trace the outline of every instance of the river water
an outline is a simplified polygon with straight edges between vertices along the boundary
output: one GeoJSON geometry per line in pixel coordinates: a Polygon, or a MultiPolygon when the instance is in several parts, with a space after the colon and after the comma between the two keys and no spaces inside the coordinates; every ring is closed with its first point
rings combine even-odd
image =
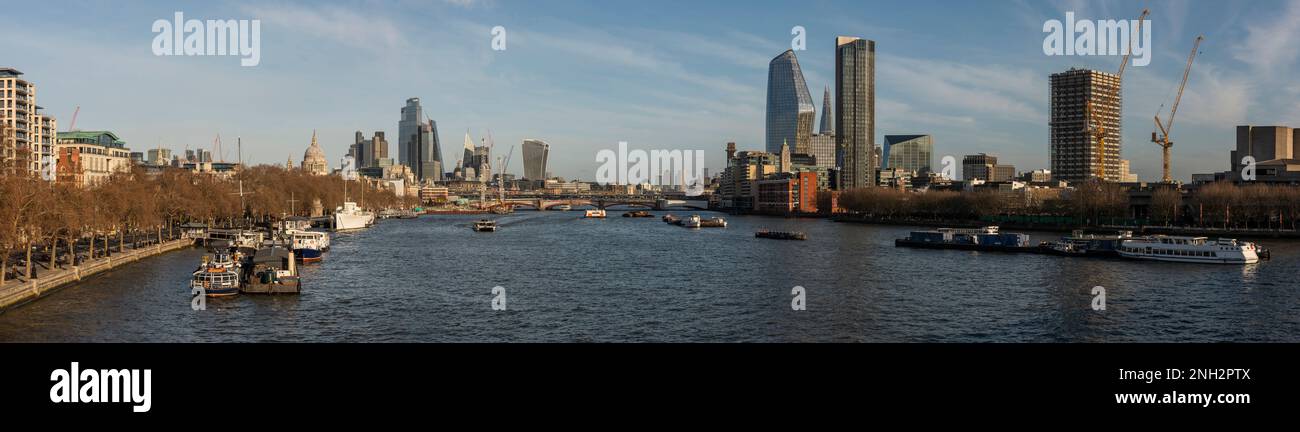
{"type": "MultiPolygon", "coordinates": [[[[424,216],[419,219],[382,221],[367,231],[335,235],[324,262],[303,267],[304,293],[294,296],[263,297],[246,295],[208,300],[206,310],[191,310],[187,280],[204,252],[198,249],[175,252],[117,269],[0,315],[0,341],[257,342],[263,341],[310,342],[644,341],[761,342],[945,342],[1300,341],[1300,241],[1263,240],[1274,260],[1248,266],[1160,263],[979,252],[895,248],[892,242],[912,228],[834,223],[826,220],[735,216],[726,229],[685,229],[648,218],[622,218],[617,210],[606,220],[583,219],[581,212],[521,212],[499,218],[499,232],[475,233],[469,226],[478,216],[424,216]],[[809,241],[757,240],[752,233],[759,228],[807,231],[809,241]],[[1094,311],[1092,287],[1105,287],[1106,310],[1094,311]],[[792,310],[793,288],[803,287],[807,310],[792,310]],[[494,287],[503,287],[506,310],[493,310],[494,287]]],[[[1060,234],[1030,233],[1034,243],[1060,234]]]]}

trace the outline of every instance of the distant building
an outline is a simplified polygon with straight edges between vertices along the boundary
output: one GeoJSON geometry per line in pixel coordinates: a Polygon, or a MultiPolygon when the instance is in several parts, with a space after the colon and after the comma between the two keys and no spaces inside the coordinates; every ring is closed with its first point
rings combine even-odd
{"type": "Polygon", "coordinates": [[[525,139],[523,142],[522,153],[524,160],[524,179],[537,181],[546,179],[547,166],[549,155],[549,144],[544,141],[537,139],[525,139]]]}
{"type": "Polygon", "coordinates": [[[827,135],[834,135],[833,116],[833,111],[831,105],[831,97],[829,87],[825,87],[824,92],[822,111],[818,134],[827,135]]]}
{"type": "Polygon", "coordinates": [[[1042,183],[1052,181],[1052,174],[1050,170],[1038,169],[1024,174],[1022,180],[1033,183],[1042,183]]]}
{"type": "Polygon", "coordinates": [[[885,135],[882,158],[885,162],[884,168],[901,169],[915,173],[928,172],[933,170],[933,141],[931,135],[885,135]]]}
{"type": "Polygon", "coordinates": [[[728,143],[728,164],[721,177],[718,193],[720,197],[720,205],[726,208],[731,208],[749,210],[754,208],[756,195],[755,182],[771,174],[777,172],[778,156],[767,152],[747,151],[735,152],[735,143],[728,143]]]}
{"type": "Polygon", "coordinates": [[[151,165],[160,166],[166,165],[172,160],[172,153],[171,149],[164,148],[148,149],[146,153],[147,162],[151,165]]]}
{"type": "Polygon", "coordinates": [[[1124,183],[1135,183],[1139,182],[1138,176],[1131,172],[1131,165],[1130,161],[1126,159],[1122,159],[1120,162],[1119,171],[1119,182],[1124,183]]]}
{"type": "MultiPolygon", "coordinates": [[[[1227,180],[1237,182],[1248,181],[1270,183],[1295,184],[1300,185],[1300,135],[1296,129],[1284,126],[1257,126],[1243,125],[1236,128],[1236,148],[1230,151],[1230,171],[1217,174],[1215,178],[1219,180],[1227,180]],[[1253,181],[1242,177],[1246,167],[1242,160],[1248,156],[1255,160],[1253,181]]],[[[1203,181],[1209,179],[1208,175],[1201,175],[1198,180],[1203,181]]]]}
{"type": "Polygon", "coordinates": [[[787,50],[771,60],[769,64],[766,109],[766,148],[769,153],[779,153],[782,144],[793,144],[793,151],[807,154],[815,113],[815,107],[797,59],[793,50],[787,50]]]}
{"type": "Polygon", "coordinates": [[[997,164],[997,157],[981,153],[974,155],[966,155],[963,159],[962,165],[963,167],[962,175],[964,180],[978,180],[989,181],[993,174],[994,168],[997,164]]]}
{"type": "Polygon", "coordinates": [[[1014,180],[1016,175],[1016,168],[1012,165],[997,165],[993,167],[992,174],[988,180],[992,182],[1010,182],[1014,180]]]}
{"type": "Polygon", "coordinates": [[[56,146],[61,164],[57,168],[57,179],[62,182],[84,186],[90,186],[100,184],[115,173],[129,172],[131,168],[130,152],[125,143],[111,131],[75,131],[61,133],[56,146]]]}
{"type": "Polygon", "coordinates": [[[754,203],[753,211],[766,214],[788,215],[799,213],[817,213],[816,194],[818,181],[816,172],[802,172],[798,173],[779,173],[764,179],[754,181],[754,189],[758,192],[754,203]]]}
{"type": "Polygon", "coordinates": [[[22,78],[23,73],[13,68],[0,68],[0,124],[4,125],[0,130],[0,165],[9,173],[24,172],[36,176],[43,176],[50,180],[55,180],[58,157],[56,153],[57,124],[55,118],[39,113],[43,108],[36,103],[36,85],[22,78]]]}
{"type": "Polygon", "coordinates": [[[842,152],[839,183],[841,189],[847,189],[872,186],[877,176],[874,171],[875,164],[873,151],[875,131],[875,99],[874,76],[875,42],[855,37],[838,36],[836,40],[835,63],[835,128],[838,149],[842,152]]]}
{"type": "Polygon", "coordinates": [[[411,168],[419,181],[436,181],[441,180],[444,165],[441,152],[440,139],[436,123],[432,120],[426,120],[419,98],[409,98],[401,111],[401,117],[399,121],[398,154],[398,162],[411,168]]]}
{"type": "Polygon", "coordinates": [[[1105,148],[1101,159],[1104,163],[1104,181],[1120,181],[1120,166],[1122,127],[1121,79],[1114,74],[1084,69],[1070,69],[1069,71],[1053,74],[1050,78],[1050,149],[1051,170],[1058,180],[1078,182],[1097,177],[1098,170],[1098,139],[1090,132],[1087,119],[1091,118],[1092,128],[1105,128],[1105,148]],[[1093,115],[1089,116],[1087,107],[1090,103],[1093,115]]]}
{"type": "MultiPolygon", "coordinates": [[[[312,175],[322,176],[330,173],[329,165],[323,151],[318,143],[316,132],[313,131],[311,142],[307,150],[305,151],[301,168],[306,172],[312,175]]],[[[202,160],[199,162],[211,162],[202,160]]]]}
{"type": "Polygon", "coordinates": [[[815,166],[825,168],[835,168],[837,165],[837,157],[836,138],[833,133],[821,133],[812,135],[810,139],[810,147],[808,155],[812,156],[815,160],[815,166]]]}

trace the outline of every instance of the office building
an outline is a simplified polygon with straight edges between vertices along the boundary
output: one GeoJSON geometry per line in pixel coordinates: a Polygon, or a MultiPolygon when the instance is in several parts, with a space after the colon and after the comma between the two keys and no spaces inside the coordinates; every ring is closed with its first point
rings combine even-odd
{"type": "Polygon", "coordinates": [[[793,50],[788,50],[770,61],[768,78],[766,112],[766,148],[768,153],[778,153],[782,144],[789,144],[796,153],[807,153],[812,130],[815,112],[815,106],[805,82],[803,74],[793,50]]]}
{"type": "Polygon", "coordinates": [[[522,153],[524,160],[524,179],[529,180],[545,180],[549,155],[549,144],[544,141],[536,139],[525,139],[523,142],[522,153]]]}
{"type": "Polygon", "coordinates": [[[72,131],[59,134],[57,149],[59,160],[56,177],[58,181],[79,186],[90,186],[100,184],[116,173],[129,172],[131,168],[130,152],[125,143],[111,131],[72,131]]]}
{"type": "Polygon", "coordinates": [[[933,141],[931,135],[886,135],[882,155],[885,168],[900,169],[914,173],[920,173],[933,171],[933,141]]]}
{"type": "Polygon", "coordinates": [[[836,40],[835,63],[835,129],[838,151],[842,154],[839,158],[842,162],[839,182],[841,190],[871,186],[875,183],[874,138],[874,104],[875,100],[874,75],[875,42],[855,37],[839,36],[836,40]]]}
{"type": "Polygon", "coordinates": [[[1114,74],[1084,69],[1071,69],[1065,72],[1052,74],[1050,78],[1050,168],[1056,179],[1071,182],[1079,182],[1095,178],[1101,173],[1105,181],[1120,181],[1120,167],[1122,127],[1122,106],[1120,77],[1114,74]],[[1093,130],[1105,129],[1104,149],[1100,148],[1101,141],[1089,130],[1090,125],[1093,130]]]}
{"type": "Polygon", "coordinates": [[[994,172],[994,168],[997,164],[997,157],[981,153],[974,155],[968,155],[964,156],[962,164],[962,176],[964,180],[979,180],[990,181],[994,172]]]}

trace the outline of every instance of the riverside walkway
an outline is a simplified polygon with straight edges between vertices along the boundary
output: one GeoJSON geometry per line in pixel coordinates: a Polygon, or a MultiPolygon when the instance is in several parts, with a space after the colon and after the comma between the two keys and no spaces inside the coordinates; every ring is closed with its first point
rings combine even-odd
{"type": "Polygon", "coordinates": [[[28,280],[21,279],[7,280],[0,287],[0,312],[39,298],[69,284],[77,282],[87,277],[110,270],[119,266],[171,251],[191,247],[194,243],[193,239],[183,238],[154,244],[115,253],[108,257],[102,257],[73,266],[66,266],[62,268],[46,269],[39,271],[36,278],[28,280]]]}

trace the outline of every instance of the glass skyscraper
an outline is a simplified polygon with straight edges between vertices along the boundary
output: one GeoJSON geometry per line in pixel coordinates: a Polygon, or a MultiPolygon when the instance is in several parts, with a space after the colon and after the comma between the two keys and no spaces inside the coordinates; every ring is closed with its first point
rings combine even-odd
{"type": "Polygon", "coordinates": [[[932,167],[933,155],[933,144],[931,135],[886,135],[883,150],[884,168],[899,168],[916,173],[933,171],[932,167]]]}
{"type": "Polygon", "coordinates": [[[835,63],[835,131],[841,162],[840,189],[867,187],[875,184],[874,139],[874,62],[875,46],[874,41],[853,37],[839,36],[836,40],[835,63]]]}
{"type": "Polygon", "coordinates": [[[522,152],[524,159],[524,178],[528,180],[545,180],[547,165],[549,154],[549,144],[541,140],[533,139],[525,139],[523,142],[522,152]]]}
{"type": "Polygon", "coordinates": [[[774,154],[779,153],[782,145],[788,143],[795,153],[810,153],[810,140],[815,113],[815,106],[807,87],[803,74],[793,50],[788,50],[772,59],[769,65],[766,112],[766,151],[774,154]]]}
{"type": "Polygon", "coordinates": [[[419,98],[409,98],[401,111],[401,118],[399,122],[398,155],[399,163],[405,165],[411,169],[419,180],[442,180],[442,162],[439,139],[436,124],[431,120],[426,121],[419,98]]]}

